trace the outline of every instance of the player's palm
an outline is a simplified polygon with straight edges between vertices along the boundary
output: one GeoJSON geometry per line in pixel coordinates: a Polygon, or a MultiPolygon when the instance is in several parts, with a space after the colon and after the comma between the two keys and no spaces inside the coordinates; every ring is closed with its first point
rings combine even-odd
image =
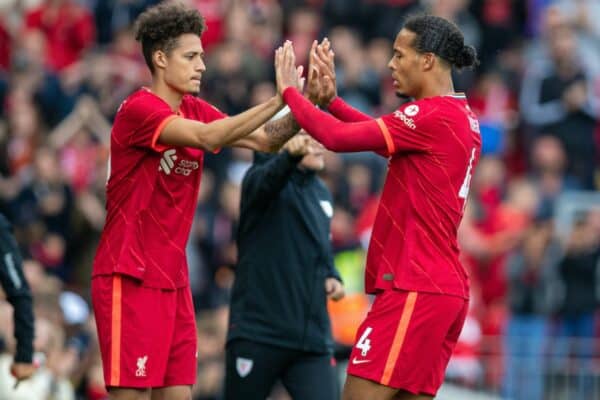
{"type": "Polygon", "coordinates": [[[315,40],[312,45],[310,50],[309,57],[308,73],[307,88],[307,95],[311,102],[321,105],[320,101],[321,91],[321,86],[320,82],[319,69],[316,51],[317,47],[317,41],[315,40]]]}
{"type": "Polygon", "coordinates": [[[326,37],[320,44],[311,49],[311,60],[315,68],[318,72],[318,93],[317,97],[319,105],[328,105],[337,94],[334,58],[334,53],[331,49],[329,40],[326,37]]]}
{"type": "Polygon", "coordinates": [[[277,88],[279,94],[282,95],[285,90],[289,87],[295,87],[302,91],[304,81],[301,77],[302,71],[302,67],[295,68],[295,57],[293,47],[290,41],[286,41],[284,45],[276,50],[275,59],[275,65],[277,88]]]}

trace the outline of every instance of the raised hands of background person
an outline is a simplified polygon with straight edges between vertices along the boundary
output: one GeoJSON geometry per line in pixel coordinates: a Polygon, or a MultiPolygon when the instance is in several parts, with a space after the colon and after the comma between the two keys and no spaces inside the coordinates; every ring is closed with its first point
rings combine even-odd
{"type": "Polygon", "coordinates": [[[310,151],[310,137],[305,133],[302,132],[289,139],[281,149],[287,151],[291,155],[295,157],[306,156],[310,151]]]}
{"type": "Polygon", "coordinates": [[[295,67],[296,60],[292,43],[288,40],[275,51],[275,66],[277,89],[280,97],[288,87],[295,87],[302,92],[304,85],[304,78],[302,77],[303,67],[301,66],[295,67]]]}
{"type": "Polygon", "coordinates": [[[334,56],[329,40],[326,37],[320,44],[315,40],[312,45],[309,56],[307,95],[310,100],[317,105],[326,107],[337,95],[334,56]]]}

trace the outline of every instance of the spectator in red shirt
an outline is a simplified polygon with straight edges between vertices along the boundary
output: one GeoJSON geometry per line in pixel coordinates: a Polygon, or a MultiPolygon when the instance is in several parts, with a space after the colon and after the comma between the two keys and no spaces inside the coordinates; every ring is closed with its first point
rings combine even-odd
{"type": "Polygon", "coordinates": [[[81,58],[84,51],[92,45],[95,39],[95,27],[92,15],[88,11],[71,0],[45,0],[41,5],[28,13],[25,18],[25,30],[40,30],[47,39],[46,54],[46,62],[48,67],[56,72],[62,70],[81,58]]]}

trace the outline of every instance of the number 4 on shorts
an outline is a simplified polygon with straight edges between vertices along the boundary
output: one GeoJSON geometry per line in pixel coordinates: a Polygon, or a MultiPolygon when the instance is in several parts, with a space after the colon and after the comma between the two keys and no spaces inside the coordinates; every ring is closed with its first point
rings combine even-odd
{"type": "Polygon", "coordinates": [[[365,357],[370,349],[371,349],[371,344],[370,346],[371,341],[368,337],[370,333],[371,333],[373,329],[371,327],[367,327],[360,338],[355,347],[361,350],[361,354],[364,358],[365,357]]]}

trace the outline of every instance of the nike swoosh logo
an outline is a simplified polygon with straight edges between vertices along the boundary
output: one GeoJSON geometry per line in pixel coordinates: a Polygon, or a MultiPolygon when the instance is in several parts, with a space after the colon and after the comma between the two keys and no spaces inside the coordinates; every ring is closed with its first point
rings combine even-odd
{"type": "Polygon", "coordinates": [[[371,362],[371,360],[358,360],[355,358],[352,359],[352,364],[354,365],[366,363],[371,362]]]}

